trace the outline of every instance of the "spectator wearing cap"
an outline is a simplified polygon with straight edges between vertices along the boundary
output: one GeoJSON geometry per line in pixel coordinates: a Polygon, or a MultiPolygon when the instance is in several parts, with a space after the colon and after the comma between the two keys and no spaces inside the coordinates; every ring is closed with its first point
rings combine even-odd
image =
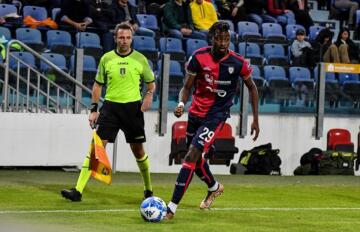
{"type": "Polygon", "coordinates": [[[293,56],[292,65],[295,66],[302,66],[306,67],[309,66],[313,66],[310,61],[312,53],[312,47],[310,43],[305,40],[306,32],[302,29],[298,29],[296,32],[296,38],[293,42],[291,46],[291,51],[293,56]]]}

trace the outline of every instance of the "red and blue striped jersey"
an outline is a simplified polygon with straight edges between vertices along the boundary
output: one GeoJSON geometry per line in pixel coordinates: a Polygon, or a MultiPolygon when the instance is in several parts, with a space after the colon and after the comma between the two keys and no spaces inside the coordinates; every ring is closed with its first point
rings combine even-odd
{"type": "Polygon", "coordinates": [[[189,111],[192,114],[202,118],[211,117],[222,117],[226,118],[230,116],[230,108],[233,104],[233,100],[236,93],[239,77],[240,77],[244,80],[250,77],[252,70],[250,63],[246,61],[243,57],[229,49],[229,53],[219,60],[215,60],[211,52],[211,47],[204,47],[195,51],[186,64],[186,72],[192,75],[196,75],[194,82],[195,89],[193,93],[191,105],[189,111]]]}

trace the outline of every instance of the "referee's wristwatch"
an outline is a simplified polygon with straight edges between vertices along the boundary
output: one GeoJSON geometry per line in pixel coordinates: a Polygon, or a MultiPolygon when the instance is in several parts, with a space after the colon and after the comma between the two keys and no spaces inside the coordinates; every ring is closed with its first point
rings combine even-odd
{"type": "Polygon", "coordinates": [[[97,112],[98,108],[98,103],[91,103],[90,107],[89,108],[89,109],[91,113],[96,112],[97,112]]]}

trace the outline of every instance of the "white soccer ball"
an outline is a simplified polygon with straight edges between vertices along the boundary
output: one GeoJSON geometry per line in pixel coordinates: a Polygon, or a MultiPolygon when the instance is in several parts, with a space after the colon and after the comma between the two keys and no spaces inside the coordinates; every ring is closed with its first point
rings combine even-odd
{"type": "Polygon", "coordinates": [[[166,216],[167,210],[167,206],[165,202],[161,199],[158,197],[153,197],[146,198],[141,204],[140,208],[140,212],[142,217],[145,221],[152,222],[159,222],[166,216]]]}

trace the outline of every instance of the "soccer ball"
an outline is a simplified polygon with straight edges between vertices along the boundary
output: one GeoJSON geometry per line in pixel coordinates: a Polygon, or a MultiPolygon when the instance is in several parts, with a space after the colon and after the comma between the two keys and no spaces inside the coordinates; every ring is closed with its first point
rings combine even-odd
{"type": "Polygon", "coordinates": [[[167,206],[165,202],[161,199],[158,197],[153,197],[146,198],[141,204],[140,208],[140,212],[142,217],[145,221],[152,222],[160,222],[165,216],[167,212],[167,206]]]}

